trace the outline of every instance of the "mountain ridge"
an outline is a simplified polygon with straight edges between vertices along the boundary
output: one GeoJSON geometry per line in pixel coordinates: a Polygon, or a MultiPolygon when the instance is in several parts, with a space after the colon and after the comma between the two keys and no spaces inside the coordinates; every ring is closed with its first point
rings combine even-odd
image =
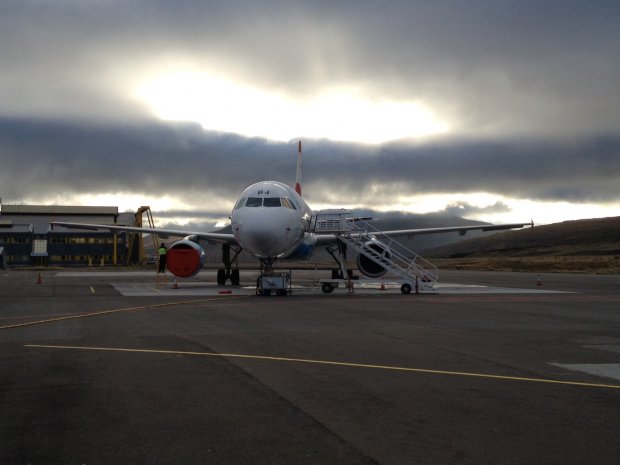
{"type": "Polygon", "coordinates": [[[620,217],[608,217],[567,221],[520,230],[497,233],[484,238],[475,238],[423,251],[422,255],[442,268],[484,270],[575,272],[598,273],[620,273],[620,217]]]}

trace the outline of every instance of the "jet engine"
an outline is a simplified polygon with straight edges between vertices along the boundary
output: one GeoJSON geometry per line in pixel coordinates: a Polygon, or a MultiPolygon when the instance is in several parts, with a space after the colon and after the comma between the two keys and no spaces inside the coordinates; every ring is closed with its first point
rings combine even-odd
{"type": "Polygon", "coordinates": [[[166,263],[169,271],[178,277],[192,277],[198,273],[206,261],[206,255],[202,247],[195,242],[187,239],[183,239],[172,244],[168,249],[166,263]]]}
{"type": "MultiPolygon", "coordinates": [[[[360,272],[365,276],[371,278],[379,278],[385,275],[387,272],[386,268],[378,264],[361,251],[357,257],[357,265],[360,272]]],[[[369,249],[375,254],[387,259],[391,259],[391,250],[387,245],[375,239],[365,243],[365,249],[369,249]]]]}

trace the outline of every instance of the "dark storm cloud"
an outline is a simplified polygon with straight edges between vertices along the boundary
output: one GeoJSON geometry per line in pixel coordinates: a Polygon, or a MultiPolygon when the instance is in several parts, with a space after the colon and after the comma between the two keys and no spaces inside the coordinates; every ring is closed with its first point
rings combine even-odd
{"type": "MultiPolygon", "coordinates": [[[[0,194],[6,202],[71,194],[124,192],[153,196],[178,195],[199,205],[208,212],[224,212],[231,206],[218,203],[222,197],[232,203],[241,190],[254,181],[273,179],[294,183],[296,143],[277,143],[202,130],[198,125],[151,123],[121,125],[15,119],[0,119],[0,194]]],[[[512,197],[545,200],[617,202],[620,167],[620,137],[601,137],[565,141],[515,140],[501,142],[478,140],[439,141],[413,145],[394,144],[377,147],[322,141],[306,141],[304,149],[303,189],[312,202],[364,203],[372,208],[395,199],[399,195],[446,193],[488,192],[512,197]]],[[[474,213],[471,206],[461,203],[449,207],[447,213],[474,213]]],[[[494,212],[505,211],[506,206],[500,203],[490,207],[494,212]]]]}
{"type": "MultiPolygon", "coordinates": [[[[516,139],[504,141],[466,140],[446,141],[408,146],[388,145],[377,149],[375,154],[360,155],[357,151],[346,156],[344,146],[339,150],[332,151],[328,143],[316,148],[317,156],[305,170],[309,179],[321,179],[321,183],[343,193],[352,192],[360,188],[356,176],[342,176],[349,171],[365,177],[367,183],[379,184],[387,188],[392,185],[398,185],[397,193],[488,192],[514,197],[544,200],[589,201],[608,201],[617,199],[620,168],[620,137],[595,137],[569,141],[549,141],[516,139]],[[330,166],[327,170],[321,171],[321,166],[330,166]]],[[[392,189],[388,195],[395,196],[392,189]]]]}
{"type": "Polygon", "coordinates": [[[5,120],[0,120],[0,149],[2,153],[2,188],[6,195],[14,198],[51,195],[59,190],[65,193],[83,193],[138,192],[159,195],[213,191],[217,190],[225,195],[238,191],[238,186],[228,186],[228,179],[248,184],[256,177],[256,173],[268,173],[261,164],[247,164],[251,160],[270,160],[267,165],[277,172],[286,158],[283,153],[284,146],[235,136],[204,132],[198,125],[169,124],[119,125],[39,120],[5,120]]]}

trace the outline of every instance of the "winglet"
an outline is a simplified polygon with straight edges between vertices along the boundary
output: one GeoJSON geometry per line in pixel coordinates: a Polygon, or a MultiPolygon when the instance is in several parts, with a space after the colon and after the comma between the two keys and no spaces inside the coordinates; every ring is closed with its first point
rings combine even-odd
{"type": "Polygon", "coordinates": [[[301,175],[302,153],[302,142],[300,141],[299,140],[298,147],[297,167],[296,176],[295,190],[300,196],[302,195],[301,182],[301,175]]]}

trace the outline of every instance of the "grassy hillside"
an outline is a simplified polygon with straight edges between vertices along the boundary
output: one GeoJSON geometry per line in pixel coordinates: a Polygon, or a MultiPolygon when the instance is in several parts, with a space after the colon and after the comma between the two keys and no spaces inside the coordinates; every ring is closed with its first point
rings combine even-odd
{"type": "Polygon", "coordinates": [[[522,271],[559,271],[620,273],[620,217],[570,221],[521,230],[499,233],[485,238],[473,239],[425,251],[423,255],[444,268],[475,269],[498,269],[522,271]]]}

